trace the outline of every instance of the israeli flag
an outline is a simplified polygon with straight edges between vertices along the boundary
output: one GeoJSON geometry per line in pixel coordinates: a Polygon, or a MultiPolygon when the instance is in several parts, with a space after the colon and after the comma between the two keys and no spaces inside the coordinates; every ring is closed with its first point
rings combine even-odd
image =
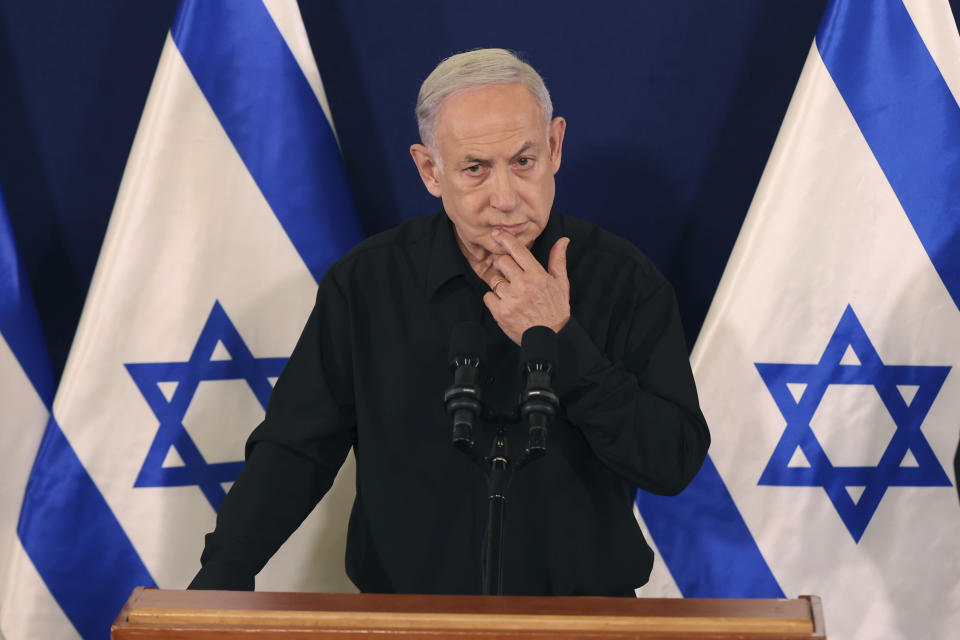
{"type": "MultiPolygon", "coordinates": [[[[12,591],[19,587],[11,581],[11,576],[19,573],[24,554],[16,533],[18,516],[32,465],[49,419],[54,393],[54,382],[48,355],[29,287],[18,257],[10,223],[0,193],[0,467],[3,471],[3,481],[0,485],[0,621],[10,617],[5,603],[12,591]]],[[[4,623],[2,632],[8,631],[4,623]]]]}
{"type": "MultiPolygon", "coordinates": [[[[131,152],[77,332],[53,407],[53,417],[33,469],[20,517],[18,551],[3,599],[3,632],[7,638],[107,638],[110,625],[135,585],[184,588],[198,569],[204,534],[213,529],[216,510],[242,466],[244,440],[263,416],[273,384],[293,348],[314,301],[317,281],[336,258],[362,238],[320,79],[296,3],[282,0],[183,0],[167,39],[131,152]]],[[[258,589],[354,591],[343,570],[346,523],[352,499],[352,467],[347,464],[330,495],[258,577],[258,589]]],[[[33,413],[43,413],[39,399],[33,413]]]]}
{"type": "Polygon", "coordinates": [[[821,595],[830,639],[954,639],[960,628],[960,511],[952,462],[960,433],[960,89],[960,40],[946,0],[832,0],[828,5],[777,140],[691,358],[703,408],[713,435],[711,458],[702,475],[674,503],[641,496],[637,504],[665,559],[666,569],[646,591],[688,595],[821,595]]]}

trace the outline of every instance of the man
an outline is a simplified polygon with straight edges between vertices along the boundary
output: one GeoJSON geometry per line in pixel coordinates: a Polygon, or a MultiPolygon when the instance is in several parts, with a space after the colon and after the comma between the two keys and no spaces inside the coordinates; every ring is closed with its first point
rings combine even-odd
{"type": "MultiPolygon", "coordinates": [[[[216,530],[208,536],[194,588],[253,588],[255,575],[325,493],[352,445],[357,456],[357,495],[351,516],[347,544],[347,573],[363,592],[478,593],[481,585],[481,549],[488,514],[484,474],[450,444],[450,421],[440,401],[451,380],[446,351],[451,328],[463,321],[479,321],[486,331],[486,358],[481,370],[487,407],[504,413],[514,407],[521,382],[518,342],[526,328],[545,325],[558,333],[560,357],[554,384],[561,406],[549,433],[547,455],[514,475],[508,494],[504,556],[505,594],[630,595],[648,579],[653,557],[631,512],[635,487],[663,494],[677,493],[696,475],[710,440],[697,400],[672,288],[635,247],[588,224],[551,211],[566,122],[553,117],[549,94],[536,72],[508,51],[493,49],[461,53],[442,62],[423,83],[416,108],[422,143],[411,146],[411,154],[427,190],[443,201],[443,212],[409,222],[364,241],[330,269],[319,286],[316,304],[299,342],[275,388],[265,420],[248,439],[246,467],[219,510],[216,530]]],[[[526,429],[511,430],[507,446],[515,453],[524,448],[526,429]]],[[[489,434],[478,430],[478,447],[489,446],[489,434]]]]}

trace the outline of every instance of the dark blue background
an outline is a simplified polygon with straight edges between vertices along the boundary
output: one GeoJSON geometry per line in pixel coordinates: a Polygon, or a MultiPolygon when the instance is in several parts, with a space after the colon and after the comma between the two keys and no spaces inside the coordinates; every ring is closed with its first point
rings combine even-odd
{"type": "MultiPolygon", "coordinates": [[[[493,0],[475,4],[443,1],[301,0],[301,9],[327,93],[362,224],[368,235],[440,206],[423,189],[406,149],[418,139],[412,112],[419,83],[440,59],[463,49],[496,45],[519,50],[542,73],[552,94],[557,114],[568,118],[563,168],[558,175],[557,207],[629,238],[649,255],[676,286],[690,345],[696,336],[764,166],[823,11],[825,0],[704,0],[579,2],[575,0],[523,3],[493,0]]],[[[75,2],[71,0],[0,0],[0,183],[58,374],[63,367],[147,93],[176,7],[176,0],[75,2]]]]}

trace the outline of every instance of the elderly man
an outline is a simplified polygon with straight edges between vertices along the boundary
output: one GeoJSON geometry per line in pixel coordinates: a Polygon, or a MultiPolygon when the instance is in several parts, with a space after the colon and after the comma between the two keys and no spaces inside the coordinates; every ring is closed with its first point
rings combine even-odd
{"type": "MultiPolygon", "coordinates": [[[[514,405],[521,383],[519,341],[526,328],[545,325],[558,334],[560,357],[554,385],[561,405],[549,433],[548,455],[514,475],[507,505],[503,587],[506,594],[630,595],[649,578],[653,558],[631,511],[635,487],[661,494],[676,494],[693,478],[705,456],[710,436],[699,408],[672,288],[636,247],[587,223],[551,211],[566,122],[553,116],[549,94],[538,74],[508,51],[493,49],[463,53],[444,60],[423,83],[416,108],[422,142],[409,150],[428,192],[442,199],[443,212],[414,220],[362,242],[330,269],[319,286],[315,308],[272,396],[265,419],[247,441],[247,465],[221,507],[215,532],[209,534],[194,588],[253,588],[255,575],[325,493],[352,445],[357,456],[357,494],[348,529],[347,573],[362,592],[478,593],[481,585],[481,549],[488,515],[484,474],[450,445],[450,421],[439,399],[450,380],[446,351],[452,327],[472,319],[485,327],[486,358],[481,370],[486,405],[505,413],[514,405]]],[[[508,432],[509,448],[522,450],[526,432],[508,432]]]]}

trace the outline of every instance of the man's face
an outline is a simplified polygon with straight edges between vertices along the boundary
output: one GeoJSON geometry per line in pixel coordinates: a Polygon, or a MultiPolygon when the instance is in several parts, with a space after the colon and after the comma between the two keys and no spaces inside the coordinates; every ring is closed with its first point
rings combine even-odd
{"type": "Polygon", "coordinates": [[[426,147],[414,144],[411,151],[428,191],[441,199],[447,214],[455,226],[462,248],[469,257],[480,258],[490,254],[501,254],[506,252],[490,235],[493,230],[500,229],[512,234],[529,248],[547,224],[555,193],[554,175],[559,168],[565,121],[555,117],[548,129],[538,102],[527,88],[519,84],[503,84],[465,89],[452,94],[443,101],[436,123],[436,137],[441,166],[426,147]]]}

